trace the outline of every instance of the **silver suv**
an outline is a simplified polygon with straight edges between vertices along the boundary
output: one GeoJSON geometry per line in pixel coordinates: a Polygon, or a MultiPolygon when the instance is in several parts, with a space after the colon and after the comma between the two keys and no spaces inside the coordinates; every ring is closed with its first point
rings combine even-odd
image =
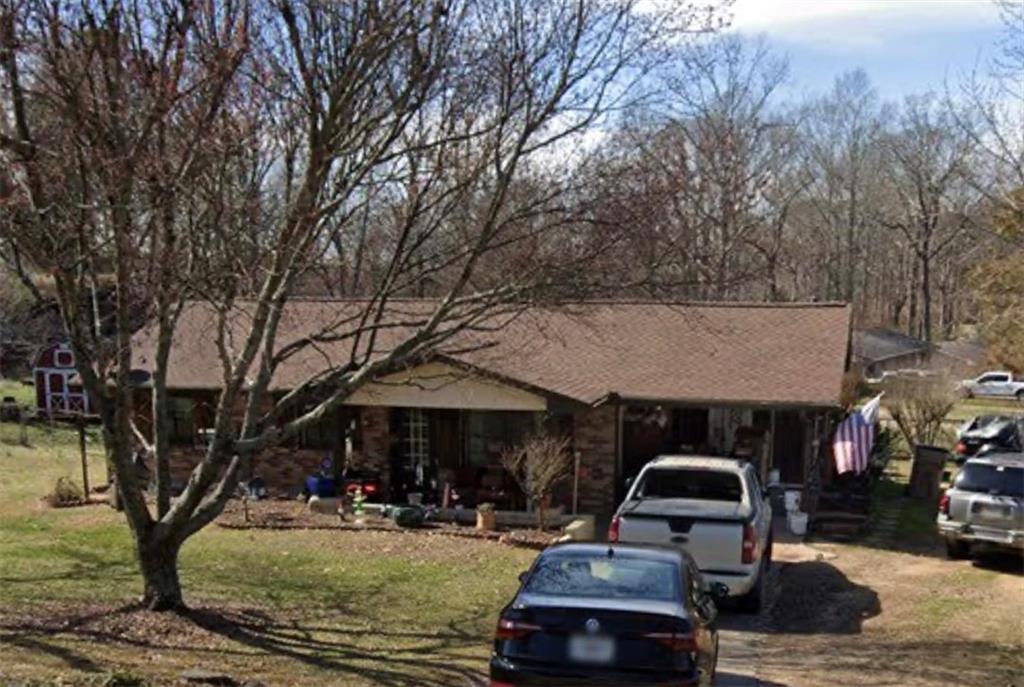
{"type": "Polygon", "coordinates": [[[951,487],[941,498],[937,520],[939,532],[945,539],[949,556],[956,559],[969,557],[974,544],[987,545],[1024,553],[1024,453],[994,453],[981,457],[971,458],[959,469],[951,487]]]}

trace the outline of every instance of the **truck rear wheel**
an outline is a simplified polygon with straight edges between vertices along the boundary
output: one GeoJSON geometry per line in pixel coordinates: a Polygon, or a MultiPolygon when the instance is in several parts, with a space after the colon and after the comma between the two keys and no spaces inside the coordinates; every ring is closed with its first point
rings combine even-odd
{"type": "Polygon", "coordinates": [[[739,597],[737,605],[739,610],[744,613],[751,614],[757,614],[761,612],[763,605],[763,594],[767,567],[762,563],[758,578],[753,588],[745,594],[739,597]]]}
{"type": "Polygon", "coordinates": [[[946,543],[947,554],[950,559],[955,560],[962,560],[970,557],[970,547],[969,543],[961,541],[951,538],[947,538],[946,543]]]}

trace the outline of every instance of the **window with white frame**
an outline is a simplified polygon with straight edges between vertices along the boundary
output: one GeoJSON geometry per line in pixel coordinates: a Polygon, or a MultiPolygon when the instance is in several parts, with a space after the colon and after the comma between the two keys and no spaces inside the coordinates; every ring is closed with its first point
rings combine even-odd
{"type": "Polygon", "coordinates": [[[403,415],[402,440],[403,451],[407,464],[416,471],[417,481],[423,481],[422,469],[429,459],[429,435],[427,417],[423,410],[418,408],[410,408],[403,415]]]}

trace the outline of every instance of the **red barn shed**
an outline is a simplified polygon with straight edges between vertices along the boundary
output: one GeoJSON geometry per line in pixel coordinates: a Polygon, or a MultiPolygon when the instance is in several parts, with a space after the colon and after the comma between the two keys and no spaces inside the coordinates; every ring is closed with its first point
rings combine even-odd
{"type": "Polygon", "coordinates": [[[74,355],[68,344],[61,342],[54,342],[42,348],[36,356],[33,371],[37,411],[52,416],[61,416],[87,414],[91,412],[89,400],[80,384],[73,383],[76,373],[74,355]]]}

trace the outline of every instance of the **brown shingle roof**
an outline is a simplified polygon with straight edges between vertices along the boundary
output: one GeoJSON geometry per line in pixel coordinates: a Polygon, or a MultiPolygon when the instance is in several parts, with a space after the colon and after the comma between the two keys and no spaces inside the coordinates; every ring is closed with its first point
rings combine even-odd
{"type": "MultiPolygon", "coordinates": [[[[586,404],[596,404],[614,395],[629,400],[823,406],[838,406],[848,349],[850,314],[848,306],[837,304],[632,303],[593,303],[557,311],[534,310],[523,313],[499,332],[489,335],[495,344],[487,349],[453,354],[457,359],[497,375],[586,404]]],[[[183,313],[172,350],[168,384],[172,388],[218,388],[220,372],[214,337],[216,330],[212,314],[203,303],[189,303],[183,313]]],[[[339,300],[297,300],[289,303],[282,318],[281,343],[306,335],[342,313],[356,310],[358,303],[339,300]]],[[[281,366],[274,378],[273,388],[288,389],[330,364],[339,365],[347,359],[351,344],[347,341],[310,348],[281,366]]],[[[402,301],[392,307],[396,320],[427,312],[433,305],[426,301],[402,301]]],[[[145,369],[151,359],[152,339],[145,331],[137,338],[137,365],[145,369]]],[[[384,351],[402,338],[401,327],[381,333],[379,348],[384,351]]],[[[234,317],[237,336],[243,331],[249,316],[243,303],[234,317]]],[[[464,336],[447,344],[438,353],[449,353],[468,344],[464,336]]]]}

